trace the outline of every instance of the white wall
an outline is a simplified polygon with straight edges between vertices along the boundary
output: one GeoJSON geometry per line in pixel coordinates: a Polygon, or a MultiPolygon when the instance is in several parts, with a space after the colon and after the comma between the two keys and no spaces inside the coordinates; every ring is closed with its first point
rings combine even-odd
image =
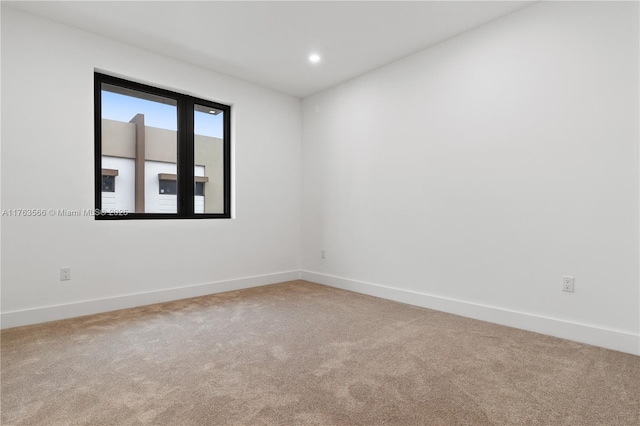
{"type": "Polygon", "coordinates": [[[149,212],[168,213],[177,213],[177,194],[160,194],[159,174],[163,173],[170,174],[177,174],[177,167],[176,163],[172,163],[152,161],[145,161],[145,211],[149,212]]]}
{"type": "Polygon", "coordinates": [[[2,315],[4,327],[165,300],[296,278],[300,267],[300,178],[301,103],[298,99],[152,53],[26,14],[2,5],[2,208],[84,209],[94,207],[93,69],[232,105],[233,123],[235,208],[233,220],[170,220],[96,221],[91,217],[2,217],[2,315]],[[59,267],[72,267],[72,281],[59,282],[59,267]]]}
{"type": "Polygon", "coordinates": [[[105,211],[131,212],[135,212],[135,160],[130,158],[125,158],[106,156],[102,156],[102,168],[117,170],[118,174],[115,178],[115,192],[101,192],[102,202],[101,209],[105,211]]]}
{"type": "MultiPolygon", "coordinates": [[[[205,196],[201,195],[194,195],[194,213],[205,213],[205,196]]],[[[194,171],[194,176],[200,176],[205,177],[205,167],[196,165],[194,171]]]]}
{"type": "Polygon", "coordinates": [[[540,3],[303,101],[303,277],[333,285],[640,354],[639,346],[638,149],[638,3],[540,3]],[[575,275],[575,294],[561,292],[561,276],[575,275]]]}

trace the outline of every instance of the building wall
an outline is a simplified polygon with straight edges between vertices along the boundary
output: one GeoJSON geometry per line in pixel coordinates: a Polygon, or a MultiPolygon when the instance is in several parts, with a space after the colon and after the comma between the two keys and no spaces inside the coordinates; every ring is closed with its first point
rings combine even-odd
{"type": "Polygon", "coordinates": [[[303,219],[302,266],[308,279],[443,310],[639,353],[638,146],[639,107],[638,4],[626,2],[543,2],[367,74],[303,101],[303,219]],[[575,293],[561,292],[562,275],[575,276],[575,293]]]}
{"type": "Polygon", "coordinates": [[[224,168],[223,143],[222,139],[195,134],[195,153],[194,151],[196,165],[202,165],[204,169],[202,174],[196,173],[196,176],[205,176],[209,178],[208,182],[204,184],[204,189],[205,211],[208,213],[224,213],[224,168]]]}
{"type": "Polygon", "coordinates": [[[97,221],[90,217],[2,217],[2,327],[41,321],[291,279],[298,276],[300,245],[300,178],[301,103],[299,99],[40,18],[15,10],[3,3],[1,32],[2,70],[2,207],[8,209],[28,208],[57,209],[92,209],[94,205],[94,175],[93,74],[95,70],[232,105],[233,183],[234,199],[233,220],[169,220],[97,221]],[[59,267],[72,267],[72,281],[59,282],[59,267]]]}
{"type": "MultiPolygon", "coordinates": [[[[195,150],[196,176],[206,176],[210,180],[204,185],[205,197],[196,197],[197,203],[205,203],[195,212],[218,213],[224,213],[224,173],[223,140],[219,138],[195,134],[195,150]]],[[[157,176],[159,166],[167,173],[176,174],[177,148],[177,132],[150,126],[145,126],[145,159],[149,161],[164,162],[174,165],[152,166],[145,172],[150,183],[157,176]]],[[[102,156],[128,158],[135,159],[136,133],[134,123],[106,119],[102,119],[102,156]]],[[[150,188],[146,191],[145,202],[147,212],[177,212],[177,200],[170,199],[172,207],[157,209],[160,198],[168,198],[164,196],[158,197],[157,189],[158,183],[153,181],[156,193],[150,188]]],[[[120,189],[127,185],[127,193],[136,184],[130,179],[119,176],[115,178],[120,184],[116,187],[120,189]]],[[[118,195],[108,194],[103,194],[103,199],[110,199],[123,198],[118,195]]],[[[107,167],[103,163],[103,167],[117,169],[117,167],[107,167]]],[[[111,164],[114,160],[106,160],[111,164]]],[[[128,211],[136,211],[133,207],[128,211]]],[[[120,209],[119,206],[112,209],[120,209]]]]}
{"type": "MultiPolygon", "coordinates": [[[[151,160],[175,163],[177,158],[177,132],[165,129],[158,128],[150,126],[144,126],[145,142],[145,155],[146,159],[151,160]]],[[[135,146],[135,139],[130,142],[135,146]]],[[[103,153],[106,154],[106,153],[103,147],[103,153]]]]}
{"type": "MultiPolygon", "coordinates": [[[[160,194],[159,189],[159,183],[158,174],[162,173],[171,174],[176,174],[177,170],[177,163],[173,163],[150,161],[146,161],[145,164],[145,212],[170,213],[177,213],[177,196],[174,194],[160,194]]],[[[134,182],[129,182],[130,185],[134,185],[134,182]]]]}
{"type": "MultiPolygon", "coordinates": [[[[126,158],[135,158],[136,123],[126,123],[114,120],[102,119],[102,137],[104,141],[102,149],[104,155],[126,158]]],[[[175,154],[174,159],[175,162],[175,154]]]]}
{"type": "Polygon", "coordinates": [[[108,169],[118,170],[118,176],[115,177],[115,192],[102,192],[102,210],[109,211],[121,211],[135,212],[135,161],[131,158],[124,158],[118,157],[102,156],[102,167],[108,169]]]}

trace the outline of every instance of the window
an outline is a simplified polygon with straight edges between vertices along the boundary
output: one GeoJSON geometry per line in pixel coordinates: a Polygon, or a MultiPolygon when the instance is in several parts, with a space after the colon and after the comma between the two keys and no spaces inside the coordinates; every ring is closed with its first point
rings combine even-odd
{"type": "Polygon", "coordinates": [[[177,181],[175,180],[160,180],[159,183],[159,192],[160,194],[175,195],[177,194],[177,181]]]}
{"type": "Polygon", "coordinates": [[[102,181],[102,192],[115,192],[115,177],[119,174],[118,170],[110,169],[105,169],[101,169],[102,181]]]}
{"type": "Polygon", "coordinates": [[[95,205],[104,214],[94,216],[101,219],[229,218],[231,202],[230,106],[102,74],[95,72],[95,205]],[[115,214],[127,210],[127,215],[115,214]]]}
{"type": "Polygon", "coordinates": [[[198,196],[204,196],[204,182],[196,182],[195,191],[195,195],[198,196]]]}
{"type": "Polygon", "coordinates": [[[115,192],[115,176],[107,176],[103,175],[102,178],[102,192],[115,192]]]}

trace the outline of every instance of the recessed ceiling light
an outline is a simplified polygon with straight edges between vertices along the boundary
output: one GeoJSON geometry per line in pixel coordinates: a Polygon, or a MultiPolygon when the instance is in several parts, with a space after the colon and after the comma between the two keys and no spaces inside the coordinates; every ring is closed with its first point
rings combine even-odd
{"type": "Polygon", "coordinates": [[[316,64],[314,63],[319,63],[321,59],[319,55],[314,53],[309,56],[309,60],[310,62],[316,64]]]}

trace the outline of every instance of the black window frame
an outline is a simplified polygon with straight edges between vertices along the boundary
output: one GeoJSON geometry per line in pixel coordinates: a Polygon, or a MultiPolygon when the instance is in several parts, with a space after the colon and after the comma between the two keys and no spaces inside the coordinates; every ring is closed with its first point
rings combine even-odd
{"type": "Polygon", "coordinates": [[[95,151],[94,155],[95,165],[95,210],[102,213],[94,215],[96,220],[166,219],[231,219],[231,106],[152,86],[100,73],[94,72],[94,111],[95,151]],[[177,213],[150,213],[130,212],[126,215],[115,213],[101,212],[102,203],[102,88],[103,83],[175,100],[177,104],[177,166],[178,194],[177,213]],[[195,213],[195,172],[195,154],[194,112],[196,104],[223,112],[223,174],[224,178],[223,191],[223,213],[195,213]]]}

